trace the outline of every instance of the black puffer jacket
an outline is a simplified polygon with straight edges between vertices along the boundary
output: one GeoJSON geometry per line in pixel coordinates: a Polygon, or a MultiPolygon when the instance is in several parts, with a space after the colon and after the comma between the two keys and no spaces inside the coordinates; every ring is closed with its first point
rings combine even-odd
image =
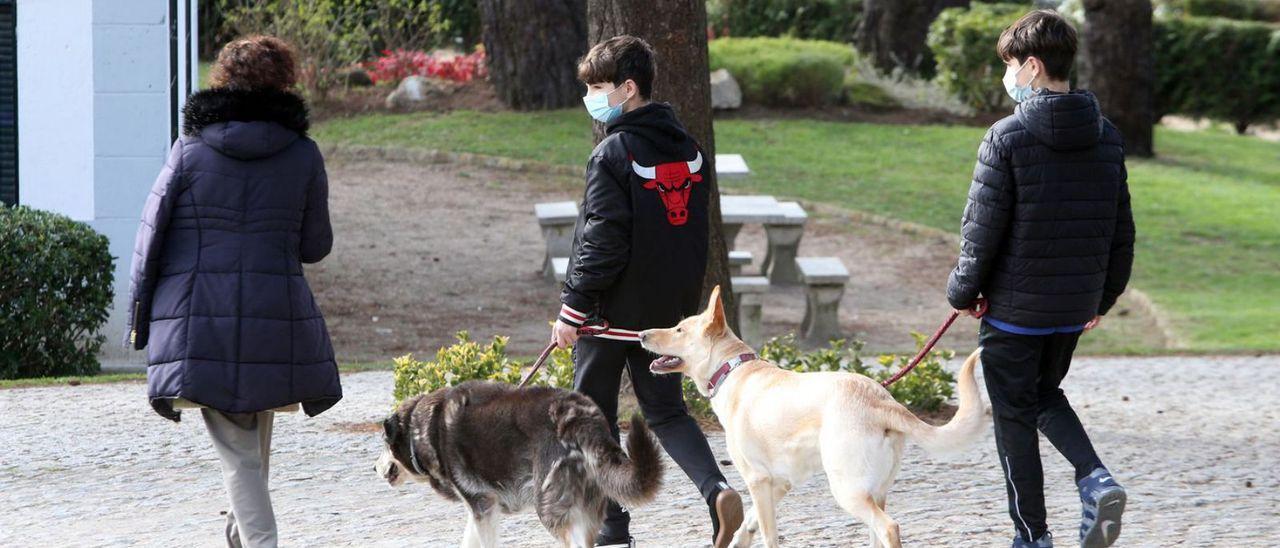
{"type": "Polygon", "coordinates": [[[1014,114],[994,124],[982,142],[962,224],[962,252],[948,282],[948,298],[953,308],[968,308],[980,294],[989,300],[991,318],[1026,327],[1057,327],[1083,324],[1097,314],[1106,314],[1126,287],[1132,267],[1134,234],[1122,139],[1117,129],[1101,116],[1097,99],[1089,92],[1054,93],[1045,91],[1019,104],[1014,114]]]}
{"type": "Polygon", "coordinates": [[[561,320],[579,326],[587,319],[602,318],[615,328],[601,337],[622,340],[636,340],[635,331],[670,326],[698,310],[708,250],[708,175],[711,164],[667,104],[653,103],[622,115],[607,127],[608,136],[597,145],[589,159],[585,194],[576,227],[567,280],[562,291],[561,320]]]}

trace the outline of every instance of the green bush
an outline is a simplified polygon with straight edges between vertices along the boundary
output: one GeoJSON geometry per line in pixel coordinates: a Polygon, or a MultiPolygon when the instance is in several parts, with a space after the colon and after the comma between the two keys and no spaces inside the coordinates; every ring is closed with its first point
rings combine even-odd
{"type": "Polygon", "coordinates": [[[756,38],[725,38],[713,40],[709,43],[710,67],[712,71],[725,68],[735,77],[743,92],[744,102],[770,106],[810,107],[834,103],[841,98],[845,76],[855,60],[855,52],[849,45],[826,41],[760,37],[756,38]]]}
{"type": "Polygon", "coordinates": [[[966,104],[980,111],[994,111],[1006,107],[1009,101],[1001,81],[1006,66],[995,52],[999,34],[1029,10],[1024,4],[997,4],[975,4],[970,8],[950,8],[943,10],[931,25],[927,41],[937,63],[936,81],[942,88],[955,95],[966,104]]]}
{"type": "Polygon", "coordinates": [[[863,0],[713,0],[708,3],[708,18],[710,25],[717,33],[741,37],[768,36],[783,36],[806,39],[830,40],[835,42],[852,43],[862,12],[863,0]]]}
{"type": "MultiPolygon", "coordinates": [[[[453,386],[469,380],[483,380],[515,384],[519,383],[527,366],[531,365],[512,360],[506,355],[507,337],[495,336],[488,345],[482,345],[472,340],[467,330],[455,333],[456,343],[438,350],[434,361],[426,362],[415,359],[409,354],[394,359],[394,398],[396,402],[418,394],[428,393],[441,388],[453,386]]],[[[538,374],[530,383],[534,386],[553,386],[571,390],[573,383],[573,364],[570,351],[566,349],[555,349],[538,374]]]]}
{"type": "Polygon", "coordinates": [[[1176,113],[1230,121],[1241,133],[1251,124],[1270,122],[1280,118],[1280,26],[1215,18],[1179,17],[1158,20],[1153,32],[1155,45],[1157,110],[1158,114],[1176,113]]]}
{"type": "MultiPolygon", "coordinates": [[[[468,51],[480,40],[480,19],[476,0],[346,0],[339,2],[326,2],[330,14],[321,17],[336,25],[332,31],[339,36],[353,35],[358,38],[362,58],[375,56],[387,49],[421,50],[449,46],[468,51]]],[[[247,7],[259,5],[261,9],[278,9],[279,0],[260,2],[249,0],[208,0],[199,3],[201,56],[211,60],[223,44],[247,30],[236,21],[227,19],[227,14],[238,12],[247,7]]]]}
{"type": "Polygon", "coordinates": [[[1163,0],[1159,5],[1170,12],[1175,14],[1206,17],[1221,17],[1229,19],[1274,22],[1280,22],[1280,0],[1163,0]]]}
{"type": "MultiPolygon", "coordinates": [[[[758,356],[782,368],[804,373],[813,372],[845,372],[863,375],[880,382],[889,378],[908,363],[912,355],[880,355],[873,364],[864,363],[861,354],[865,343],[857,341],[834,340],[830,342],[828,347],[806,352],[800,349],[793,334],[768,340],[758,351],[758,356]]],[[[954,352],[934,350],[908,375],[888,387],[890,394],[899,402],[916,411],[937,411],[954,393],[955,377],[942,367],[942,362],[954,358],[954,352]]],[[[683,394],[692,414],[703,417],[713,416],[709,401],[700,394],[695,386],[686,378],[683,394]]],[[[918,333],[912,333],[918,348],[922,348],[927,337],[918,333]]]]}
{"type": "Polygon", "coordinates": [[[846,74],[843,86],[842,100],[845,104],[862,106],[873,109],[889,109],[900,108],[901,104],[891,95],[882,88],[859,78],[857,71],[850,71],[846,74]]]}
{"type": "MultiPolygon", "coordinates": [[[[489,344],[483,346],[473,341],[465,330],[456,334],[458,343],[438,350],[434,361],[424,362],[407,355],[394,359],[394,398],[397,403],[405,398],[458,384],[468,380],[484,380],[517,384],[528,365],[510,359],[506,354],[507,337],[495,336],[489,344]]],[[[874,364],[865,364],[860,356],[862,342],[832,341],[827,348],[806,352],[801,350],[792,335],[769,340],[759,351],[759,356],[781,367],[799,372],[842,371],[862,374],[877,380],[886,379],[906,364],[912,356],[880,355],[874,364]]],[[[954,352],[935,350],[909,375],[888,388],[892,396],[914,410],[935,411],[953,395],[954,376],[942,368],[941,362],[953,358],[954,352]]],[[[573,364],[571,352],[566,349],[555,349],[531,384],[573,389],[573,364]]],[[[692,415],[702,418],[715,417],[709,401],[699,393],[696,386],[686,377],[683,384],[684,398],[692,415]]],[[[923,346],[925,336],[913,332],[918,348],[923,346]]]]}
{"type": "Polygon", "coordinates": [[[346,4],[353,5],[362,16],[361,23],[368,29],[370,42],[366,55],[373,56],[390,49],[427,50],[437,47],[455,47],[467,52],[480,38],[480,21],[477,0],[346,0],[346,4]]]}
{"type": "Polygon", "coordinates": [[[461,331],[456,334],[457,343],[438,350],[434,361],[424,362],[414,359],[411,353],[394,359],[394,397],[397,402],[418,394],[428,393],[444,387],[454,386],[468,380],[485,380],[510,383],[518,383],[521,377],[520,364],[507,357],[506,348],[509,338],[497,336],[486,346],[471,340],[468,331],[461,331]]]}
{"type": "Polygon", "coordinates": [[[346,70],[364,59],[370,50],[369,29],[365,21],[365,13],[356,5],[340,0],[228,0],[228,5],[223,20],[232,35],[269,34],[289,42],[295,50],[299,67],[299,84],[311,99],[325,99],[332,90],[346,86],[346,70]]]}
{"type": "Polygon", "coordinates": [[[93,374],[100,370],[96,355],[106,338],[98,332],[106,320],[113,295],[113,260],[108,251],[108,240],[87,225],[58,214],[21,207],[0,207],[0,379],[93,374]]]}

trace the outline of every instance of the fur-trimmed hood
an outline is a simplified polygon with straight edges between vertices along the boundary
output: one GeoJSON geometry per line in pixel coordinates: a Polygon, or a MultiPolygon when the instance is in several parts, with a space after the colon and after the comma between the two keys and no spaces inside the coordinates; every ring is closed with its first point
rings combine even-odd
{"type": "Polygon", "coordinates": [[[199,137],[212,147],[229,156],[244,159],[254,159],[273,155],[305,135],[309,128],[308,107],[299,95],[285,91],[250,91],[215,88],[197,92],[189,97],[183,110],[184,115],[183,134],[192,137],[199,137]]]}

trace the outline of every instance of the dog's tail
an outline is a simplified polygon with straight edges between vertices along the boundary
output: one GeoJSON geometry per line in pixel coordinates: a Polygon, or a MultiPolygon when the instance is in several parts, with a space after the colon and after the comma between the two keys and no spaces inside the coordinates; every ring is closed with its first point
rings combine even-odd
{"type": "Polygon", "coordinates": [[[595,444],[596,452],[589,455],[589,462],[594,463],[597,480],[607,496],[626,506],[638,506],[653,500],[661,486],[662,466],[657,443],[644,421],[639,415],[632,415],[627,441],[627,453],[623,454],[620,447],[608,438],[609,445],[595,444]]]}
{"type": "Polygon", "coordinates": [[[625,453],[609,432],[608,426],[598,408],[583,396],[582,400],[591,406],[591,413],[566,412],[571,405],[559,409],[553,408],[553,413],[561,439],[580,448],[586,459],[590,472],[604,493],[610,498],[625,506],[634,507],[650,502],[660,489],[663,470],[657,443],[641,417],[633,415],[625,453]]]}
{"type": "Polygon", "coordinates": [[[960,452],[974,443],[985,430],[986,424],[983,405],[974,373],[982,348],[978,347],[965,361],[958,376],[957,383],[959,394],[958,410],[949,422],[940,426],[929,425],[908,412],[909,417],[903,430],[911,440],[934,456],[945,456],[960,452]]]}

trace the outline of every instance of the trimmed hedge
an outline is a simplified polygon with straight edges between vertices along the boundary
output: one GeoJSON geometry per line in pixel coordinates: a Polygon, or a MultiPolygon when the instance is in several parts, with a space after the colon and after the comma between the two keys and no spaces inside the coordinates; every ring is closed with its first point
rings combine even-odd
{"type": "Polygon", "coordinates": [[[1270,22],[1280,22],[1280,0],[1164,0],[1162,3],[1164,7],[1178,14],[1201,17],[1220,17],[1239,20],[1246,20],[1270,22]]]}
{"type": "Polygon", "coordinates": [[[851,46],[834,42],[785,38],[758,37],[754,38],[723,38],[709,41],[710,70],[727,69],[739,83],[744,95],[744,102],[772,106],[809,107],[830,104],[840,100],[843,93],[846,72],[851,70],[856,54],[851,46]]]}
{"type": "MultiPolygon", "coordinates": [[[[1155,57],[1157,115],[1180,114],[1230,121],[1241,133],[1250,125],[1280,120],[1280,25],[1204,17],[1159,17],[1154,22],[1153,36],[1155,57]]],[[[1009,107],[1009,102],[1000,80],[1005,66],[995,53],[995,46],[1001,31],[1028,10],[1025,6],[1013,4],[975,5],[971,9],[954,8],[943,11],[930,28],[929,44],[938,62],[937,83],[975,109],[990,111],[1009,107]]]]}
{"type": "Polygon", "coordinates": [[[106,321],[112,300],[113,265],[107,238],[86,225],[59,214],[20,207],[0,207],[0,379],[95,374],[101,369],[96,356],[106,338],[98,331],[106,321]]]}
{"type": "Polygon", "coordinates": [[[970,8],[950,8],[943,10],[931,25],[927,42],[937,62],[936,82],[944,89],[955,95],[963,102],[980,111],[993,111],[1009,105],[1009,100],[1000,80],[1006,67],[995,51],[998,38],[1004,29],[1030,10],[1027,5],[1002,3],[975,4],[970,8]]]}
{"type": "Polygon", "coordinates": [[[710,26],[718,33],[741,37],[766,36],[825,40],[848,43],[852,42],[862,14],[863,0],[712,0],[708,5],[710,26]]]}
{"type": "Polygon", "coordinates": [[[1156,21],[1154,32],[1156,71],[1156,98],[1158,115],[1174,113],[1206,117],[1230,122],[1242,133],[1249,125],[1280,120],[1280,26],[1261,23],[1212,18],[1181,17],[1156,21]]]}

